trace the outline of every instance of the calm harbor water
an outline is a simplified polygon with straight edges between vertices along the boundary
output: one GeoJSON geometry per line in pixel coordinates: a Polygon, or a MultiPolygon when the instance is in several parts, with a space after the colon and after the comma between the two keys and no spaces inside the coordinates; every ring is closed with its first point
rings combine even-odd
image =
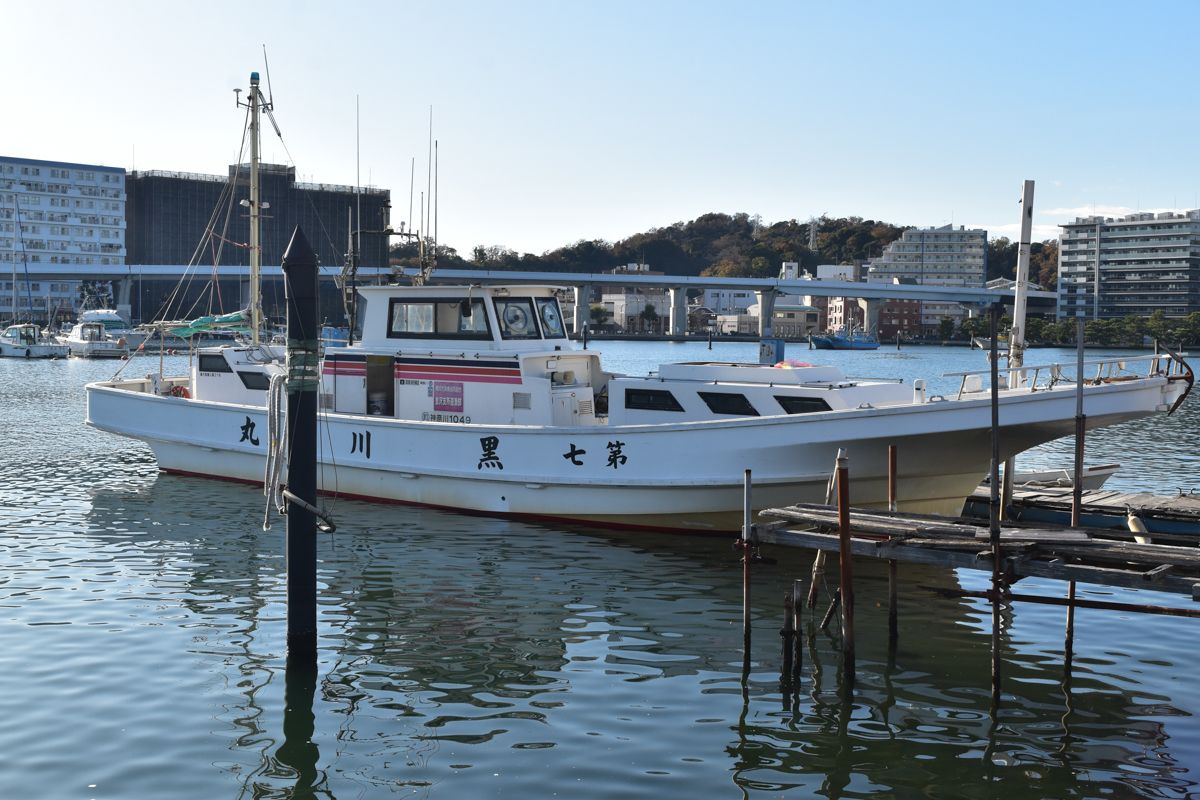
{"type": "MultiPolygon", "coordinates": [[[[889,654],[886,632],[886,571],[874,562],[858,562],[858,684],[851,698],[840,691],[837,641],[808,625],[802,691],[792,698],[779,691],[779,629],[783,592],[812,562],[808,553],[769,551],[778,560],[755,568],[753,665],[742,683],[741,570],[728,540],[566,528],[344,501],[333,504],[339,531],[319,538],[320,642],[318,673],[311,693],[285,675],[283,522],[262,531],[263,496],[252,487],[159,475],[145,446],[83,427],[83,384],[113,374],[112,363],[0,361],[3,447],[0,456],[0,798],[728,797],[1200,797],[1200,690],[1196,620],[1078,610],[1073,671],[1063,682],[1063,609],[1021,605],[1004,612],[1004,700],[994,717],[990,708],[990,610],[978,601],[943,599],[922,586],[984,586],[981,575],[901,567],[901,629],[897,650],[889,654]]],[[[1120,461],[1124,468],[1109,484],[1131,490],[1200,489],[1199,404],[1193,398],[1176,414],[1096,432],[1088,439],[1089,463],[1120,461]]],[[[793,344],[789,357],[844,365],[851,374],[911,378],[985,367],[981,354],[958,348],[911,348],[863,353],[811,353],[793,344]]],[[[755,360],[756,345],[603,342],[611,369],[644,373],[660,360],[755,360]]],[[[1188,602],[1159,594],[1080,586],[1080,596],[1173,604],[1188,602]]],[[[1043,448],[1021,463],[1069,466],[1070,441],[1043,448]]],[[[1073,352],[1034,350],[1027,360],[1073,362],[1073,352]]],[[[1063,586],[1026,580],[1021,591],[1063,594],[1063,586]]],[[[134,376],[158,367],[149,357],[126,368],[134,376]]]]}

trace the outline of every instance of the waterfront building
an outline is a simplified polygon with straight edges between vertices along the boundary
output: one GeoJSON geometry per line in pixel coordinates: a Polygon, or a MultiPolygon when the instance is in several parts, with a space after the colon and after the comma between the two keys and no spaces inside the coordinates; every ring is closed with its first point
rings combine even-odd
{"type": "Polygon", "coordinates": [[[662,333],[670,313],[670,302],[667,289],[654,287],[621,287],[606,291],[602,295],[602,303],[609,314],[608,320],[625,333],[662,333]]]}
{"type": "Polygon", "coordinates": [[[1160,309],[1169,318],[1179,318],[1200,310],[1200,209],[1187,211],[1134,214],[1118,218],[1094,216],[1077,218],[1074,222],[1063,224],[1059,247],[1058,318],[1121,318],[1132,315],[1145,317],[1160,309]]]}
{"type": "Polygon", "coordinates": [[[748,308],[757,302],[757,297],[754,291],[746,289],[705,288],[701,300],[701,305],[711,310],[714,314],[723,315],[733,315],[745,313],[748,308]]]}
{"type": "MultiPolygon", "coordinates": [[[[160,171],[133,171],[127,176],[128,206],[128,263],[132,265],[191,264],[228,266],[249,265],[249,215],[238,203],[249,201],[249,165],[231,165],[226,176],[160,171]],[[233,212],[227,214],[231,185],[233,212]]],[[[259,167],[263,213],[261,229],[262,264],[279,265],[296,225],[304,231],[322,266],[322,307],[335,310],[328,315],[330,323],[340,323],[341,302],[332,280],[345,261],[350,235],[361,202],[361,267],[387,267],[389,238],[383,231],[389,224],[390,191],[365,186],[359,194],[352,186],[297,182],[294,166],[264,164],[259,167]]],[[[200,300],[206,313],[234,310],[248,303],[248,287],[244,278],[230,278],[220,281],[221,308],[213,307],[201,280],[177,293],[175,280],[138,280],[133,295],[133,317],[138,320],[190,316],[200,300]]],[[[264,277],[262,301],[268,319],[284,316],[282,280],[264,277]]]]}
{"type": "MultiPolygon", "coordinates": [[[[987,231],[982,229],[967,229],[963,226],[946,226],[905,230],[901,238],[886,247],[879,258],[871,262],[867,281],[891,282],[895,279],[911,279],[917,284],[971,287],[982,287],[985,281],[987,264],[987,231]]],[[[968,310],[959,304],[930,302],[922,302],[920,312],[922,333],[929,335],[938,333],[942,319],[949,318],[959,325],[968,315],[968,310]]]]}
{"type": "Polygon", "coordinates": [[[124,272],[126,253],[126,193],[124,168],[0,156],[0,279],[0,319],[13,315],[15,267],[16,312],[43,322],[59,314],[73,314],[83,299],[105,294],[104,281],[85,283],[81,275],[109,272],[115,275],[124,272]]]}

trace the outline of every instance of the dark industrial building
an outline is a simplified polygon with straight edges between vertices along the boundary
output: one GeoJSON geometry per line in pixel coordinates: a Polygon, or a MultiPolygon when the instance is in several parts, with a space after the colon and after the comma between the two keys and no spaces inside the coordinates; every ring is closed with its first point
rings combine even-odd
{"type": "MultiPolygon", "coordinates": [[[[197,275],[205,275],[205,267],[249,264],[249,217],[247,208],[239,203],[249,197],[249,164],[230,165],[228,177],[161,171],[130,171],[126,177],[126,262],[130,265],[198,264],[197,275]],[[231,184],[233,188],[232,206],[226,195],[231,184]]],[[[278,266],[295,227],[300,226],[318,256],[322,275],[322,296],[333,323],[342,311],[331,281],[345,261],[353,214],[361,203],[361,267],[387,267],[389,238],[379,232],[389,225],[390,191],[364,187],[359,195],[353,187],[322,184],[296,183],[295,167],[265,164],[260,166],[260,191],[264,207],[261,226],[262,264],[278,266]]],[[[222,280],[218,295],[202,294],[201,280],[180,292],[174,281],[140,280],[130,299],[135,321],[234,310],[244,301],[244,285],[222,280]]],[[[270,318],[282,312],[282,287],[267,279],[263,288],[264,311],[270,318]]]]}

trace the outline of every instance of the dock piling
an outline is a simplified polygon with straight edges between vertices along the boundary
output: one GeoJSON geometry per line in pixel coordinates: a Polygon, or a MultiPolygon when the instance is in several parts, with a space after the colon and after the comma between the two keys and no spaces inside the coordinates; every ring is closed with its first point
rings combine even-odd
{"type": "MultiPolygon", "coordinates": [[[[898,638],[897,565],[896,559],[888,559],[888,616],[889,650],[894,648],[898,638]]],[[[895,445],[888,445],[888,499],[889,511],[894,514],[897,510],[897,449],[895,445]]]]}
{"type": "Polygon", "coordinates": [[[848,458],[844,450],[839,450],[837,461],[837,482],[839,529],[839,541],[840,591],[842,614],[842,632],[843,672],[848,686],[853,683],[855,670],[853,572],[850,542],[850,502],[848,468],[848,458]]]}
{"type": "Polygon", "coordinates": [[[282,260],[285,284],[287,331],[286,367],[288,463],[288,493],[297,499],[288,501],[286,544],[287,647],[290,656],[315,664],[317,633],[316,545],[317,459],[317,414],[319,321],[317,313],[318,273],[316,256],[301,230],[296,227],[282,260]]]}
{"type": "Polygon", "coordinates": [[[1076,405],[1075,428],[1075,454],[1072,495],[1071,528],[1078,528],[1081,523],[1081,514],[1083,483],[1082,477],[1085,451],[1086,418],[1084,414],[1083,397],[1084,341],[1085,333],[1083,316],[1078,316],[1076,328],[1076,405]]]}
{"type": "Polygon", "coordinates": [[[781,684],[786,688],[791,686],[795,676],[794,657],[796,649],[795,642],[797,633],[794,612],[795,602],[794,587],[784,594],[784,615],[783,626],[780,632],[782,640],[782,657],[781,684]]]}
{"type": "Polygon", "coordinates": [[[743,620],[744,672],[748,672],[751,658],[751,567],[753,538],[751,494],[751,470],[747,469],[744,472],[743,501],[743,524],[741,541],[743,568],[743,620]]]}

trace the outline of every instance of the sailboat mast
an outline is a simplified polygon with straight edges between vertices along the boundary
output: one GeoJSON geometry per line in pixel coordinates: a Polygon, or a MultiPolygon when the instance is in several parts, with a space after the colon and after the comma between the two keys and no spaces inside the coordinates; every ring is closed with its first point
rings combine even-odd
{"type": "Polygon", "coordinates": [[[261,313],[261,266],[259,165],[260,113],[261,96],[259,86],[259,74],[252,71],[250,79],[249,103],[250,107],[250,188],[249,209],[250,284],[249,295],[251,338],[253,344],[258,346],[260,339],[261,313]]]}

